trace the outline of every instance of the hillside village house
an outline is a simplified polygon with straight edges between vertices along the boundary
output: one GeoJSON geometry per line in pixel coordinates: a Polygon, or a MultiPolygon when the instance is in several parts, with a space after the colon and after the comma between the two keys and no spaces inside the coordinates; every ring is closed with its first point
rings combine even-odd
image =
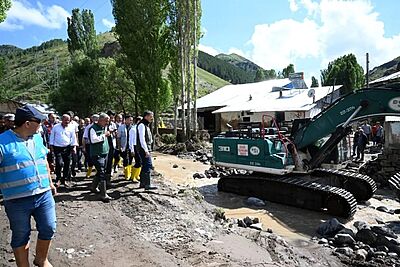
{"type": "Polygon", "coordinates": [[[227,85],[197,100],[198,114],[200,129],[205,129],[211,132],[219,132],[228,130],[227,123],[233,126],[234,129],[238,127],[238,122],[261,122],[264,114],[269,115],[276,118],[279,123],[288,123],[295,119],[310,118],[319,113],[323,107],[328,105],[339,97],[339,90],[341,86],[334,86],[320,87],[309,89],[304,84],[299,86],[299,81],[294,82],[288,79],[275,79],[256,83],[233,85],[227,85]]]}

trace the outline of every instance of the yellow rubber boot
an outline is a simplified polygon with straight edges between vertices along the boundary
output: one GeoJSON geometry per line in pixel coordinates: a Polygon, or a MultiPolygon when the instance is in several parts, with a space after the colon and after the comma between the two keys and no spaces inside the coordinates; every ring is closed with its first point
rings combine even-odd
{"type": "Polygon", "coordinates": [[[138,183],[137,176],[137,172],[138,168],[136,168],[132,165],[131,164],[132,175],[131,173],[131,178],[134,183],[138,183]]]}
{"type": "Polygon", "coordinates": [[[121,158],[120,158],[118,162],[118,166],[121,167],[123,167],[123,162],[121,158]]]}
{"type": "Polygon", "coordinates": [[[135,177],[137,181],[141,181],[140,180],[141,167],[137,168],[136,169],[135,177]]]}
{"type": "Polygon", "coordinates": [[[130,178],[128,171],[129,168],[128,167],[124,167],[124,176],[126,180],[129,180],[129,176],[130,178]]]}
{"type": "Polygon", "coordinates": [[[92,177],[91,176],[93,167],[88,167],[87,173],[86,174],[86,178],[92,177]]]}

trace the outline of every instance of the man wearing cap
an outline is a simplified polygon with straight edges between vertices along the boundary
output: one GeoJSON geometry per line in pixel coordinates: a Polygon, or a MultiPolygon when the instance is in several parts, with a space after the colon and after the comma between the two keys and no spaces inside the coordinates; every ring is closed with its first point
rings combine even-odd
{"type": "Polygon", "coordinates": [[[77,144],[76,139],[76,135],[74,129],[68,126],[70,122],[70,116],[67,114],[63,114],[61,123],[55,125],[52,130],[49,143],[51,152],[54,152],[56,163],[55,171],[56,177],[56,182],[57,186],[63,185],[66,186],[66,180],[70,182],[70,170],[71,154],[76,152],[76,148],[77,144]],[[60,174],[63,173],[63,175],[60,174]]]}
{"type": "Polygon", "coordinates": [[[47,259],[51,241],[55,232],[56,224],[55,202],[52,193],[55,194],[56,190],[51,180],[50,173],[46,159],[47,149],[44,145],[42,138],[38,132],[41,121],[46,118],[38,111],[30,105],[26,105],[16,110],[15,123],[16,128],[8,130],[0,135],[0,188],[3,195],[5,210],[10,223],[12,234],[11,244],[15,257],[17,266],[29,266],[29,241],[31,229],[31,215],[35,219],[38,236],[34,264],[38,266],[52,266],[47,259]]]}

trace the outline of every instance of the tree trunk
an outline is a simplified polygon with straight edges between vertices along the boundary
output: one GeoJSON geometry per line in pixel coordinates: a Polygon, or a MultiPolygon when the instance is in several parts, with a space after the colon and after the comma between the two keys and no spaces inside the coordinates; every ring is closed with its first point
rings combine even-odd
{"type": "Polygon", "coordinates": [[[193,92],[193,116],[192,120],[193,124],[193,134],[196,135],[197,133],[197,96],[198,92],[197,83],[197,0],[194,0],[194,20],[193,25],[194,23],[193,32],[193,92]]]}
{"type": "Polygon", "coordinates": [[[186,55],[185,53],[186,67],[187,75],[186,73],[187,84],[186,88],[187,114],[186,135],[186,136],[189,140],[191,137],[191,82],[191,64],[190,60],[191,48],[191,35],[190,14],[190,1],[186,0],[186,11],[185,32],[185,41],[186,39],[185,45],[186,55]]]}
{"type": "Polygon", "coordinates": [[[178,120],[178,103],[179,99],[177,98],[175,98],[174,101],[174,135],[177,136],[178,132],[177,122],[178,120]]]}
{"type": "Polygon", "coordinates": [[[182,16],[180,16],[180,24],[179,28],[180,34],[180,54],[179,58],[181,67],[181,108],[182,115],[181,113],[182,119],[181,117],[182,123],[182,132],[184,136],[186,129],[185,104],[185,69],[184,50],[184,40],[183,33],[182,16]]]}

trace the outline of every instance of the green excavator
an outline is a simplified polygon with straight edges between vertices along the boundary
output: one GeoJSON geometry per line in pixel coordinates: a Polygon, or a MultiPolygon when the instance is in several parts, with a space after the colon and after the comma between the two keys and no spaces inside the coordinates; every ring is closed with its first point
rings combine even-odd
{"type": "Polygon", "coordinates": [[[355,214],[357,202],[366,201],[371,198],[377,189],[374,181],[368,176],[352,171],[334,168],[331,163],[337,163],[338,145],[351,131],[351,123],[374,116],[399,115],[400,111],[400,90],[385,88],[374,88],[358,90],[341,97],[312,119],[304,119],[294,120],[290,135],[283,135],[273,119],[274,128],[264,128],[265,122],[271,120],[268,115],[263,116],[262,122],[240,124],[240,130],[222,133],[213,139],[213,155],[216,166],[247,170],[245,174],[237,173],[220,178],[217,188],[221,191],[256,197],[270,201],[312,210],[323,211],[333,215],[348,218],[355,214]],[[329,168],[323,168],[325,162],[329,168]]]}

